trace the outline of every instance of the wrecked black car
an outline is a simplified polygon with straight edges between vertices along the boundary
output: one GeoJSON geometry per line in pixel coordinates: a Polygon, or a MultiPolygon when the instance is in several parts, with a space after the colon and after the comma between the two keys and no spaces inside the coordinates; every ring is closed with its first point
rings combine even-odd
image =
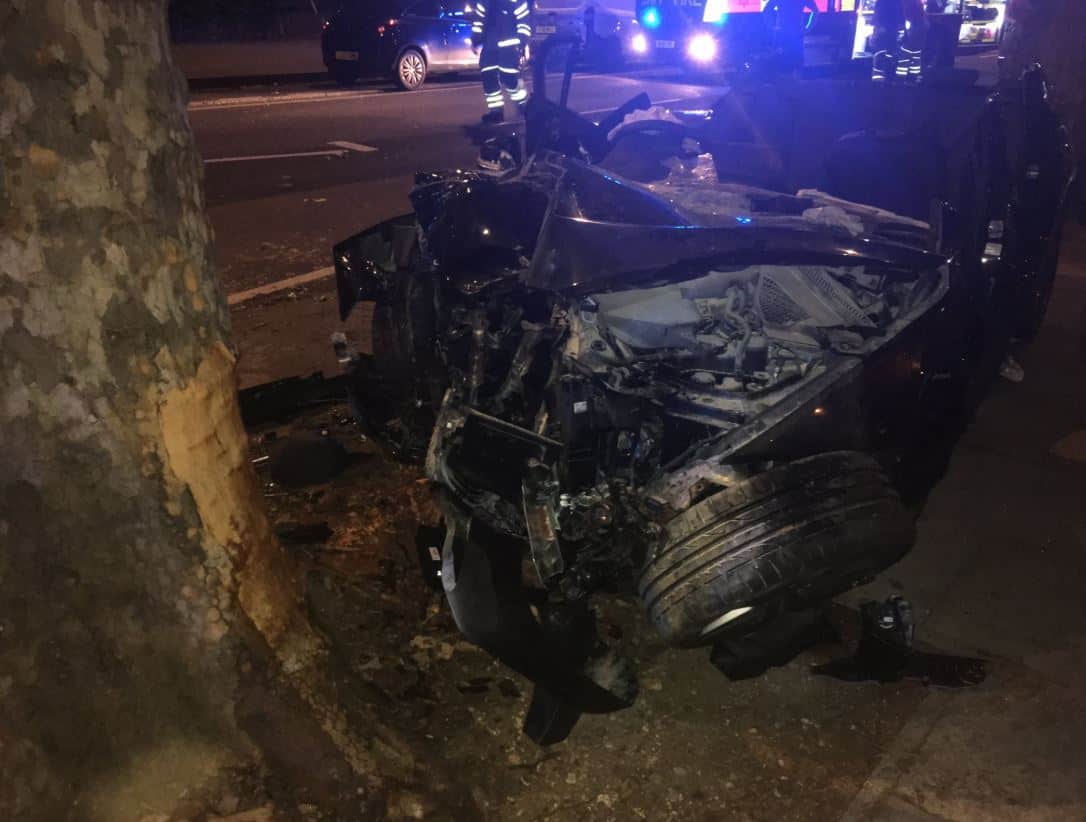
{"type": "Polygon", "coordinates": [[[526,142],[500,147],[506,172],[420,174],[411,197],[415,212],[345,240],[334,249],[342,318],[359,302],[374,302],[372,353],[348,357],[358,418],[404,457],[420,461],[441,495],[447,533],[440,554],[441,579],[456,622],[467,637],[537,683],[529,723],[540,742],[562,738],[578,711],[607,711],[630,704],[637,691],[632,672],[596,637],[589,597],[600,590],[637,596],[656,631],[676,646],[711,645],[737,655],[775,643],[792,619],[888,568],[913,544],[915,513],[1012,342],[1037,331],[1055,274],[1061,216],[1073,169],[1065,135],[1045,99],[1040,69],[1000,90],[875,88],[851,82],[848,101],[830,84],[820,99],[835,107],[834,128],[819,156],[789,149],[801,116],[827,126],[810,87],[792,109],[758,89],[732,94],[708,112],[664,112],[640,96],[598,125],[567,110],[568,74],[560,102],[547,100],[541,75],[529,110],[526,142]],[[886,119],[891,112],[954,111],[958,124],[918,131],[886,119]]]}

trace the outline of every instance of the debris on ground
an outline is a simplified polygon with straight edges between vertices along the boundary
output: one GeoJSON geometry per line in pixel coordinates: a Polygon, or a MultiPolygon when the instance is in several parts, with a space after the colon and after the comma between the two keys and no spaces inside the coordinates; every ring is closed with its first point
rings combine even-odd
{"type": "MultiPolygon", "coordinates": [[[[729,683],[703,656],[667,648],[654,634],[635,602],[619,595],[599,603],[599,631],[635,662],[645,685],[639,702],[628,711],[583,717],[573,740],[543,750],[522,732],[534,691],[531,684],[461,638],[443,597],[420,573],[419,528],[434,528],[421,544],[438,544],[440,515],[417,470],[394,460],[361,435],[343,406],[309,407],[287,423],[266,424],[250,431],[253,456],[265,455],[274,444],[327,433],[365,455],[325,482],[294,489],[273,484],[265,496],[275,528],[305,540],[291,544],[306,570],[308,606],[315,622],[331,639],[361,686],[377,690],[388,725],[433,745],[468,785],[486,814],[503,819],[592,820],[714,818],[705,810],[716,808],[720,819],[825,819],[842,811],[867,777],[871,759],[892,739],[924,694],[908,682],[877,689],[852,689],[809,673],[809,663],[829,661],[833,648],[816,648],[756,679],[729,683]],[[705,767],[705,761],[732,763],[724,771],[705,767]],[[332,532],[322,541],[314,540],[317,526],[332,532]],[[783,783],[779,759],[788,762],[783,783]]],[[[264,805],[278,798],[234,790],[241,800],[231,812],[264,805]]],[[[282,818],[322,819],[293,810],[282,818]]],[[[229,817],[225,805],[212,812],[229,817]]],[[[267,462],[256,467],[267,478],[267,462]]]]}
{"type": "Polygon", "coordinates": [[[904,680],[918,680],[927,685],[951,688],[978,686],[986,677],[986,663],[979,659],[918,651],[913,648],[914,632],[911,603],[899,596],[892,596],[884,602],[866,602],[861,608],[862,635],[855,654],[847,658],[837,659],[814,668],[815,673],[850,682],[866,682],[895,683],[904,680]]]}

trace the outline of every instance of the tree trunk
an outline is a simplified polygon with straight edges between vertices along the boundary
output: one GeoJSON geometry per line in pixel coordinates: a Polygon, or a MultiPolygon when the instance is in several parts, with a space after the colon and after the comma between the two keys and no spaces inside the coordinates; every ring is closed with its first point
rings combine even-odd
{"type": "MultiPolygon", "coordinates": [[[[1011,0],[1008,11],[1007,30],[1002,49],[1003,56],[1007,58],[1010,71],[1017,73],[1032,63],[1042,63],[1049,77],[1052,97],[1070,129],[1079,165],[1086,166],[1086,33],[1086,3],[1081,0],[1011,0]]],[[[1081,174],[1079,192],[1084,181],[1081,174]]]]}
{"type": "Polygon", "coordinates": [[[183,81],[171,64],[162,0],[9,0],[0,10],[0,432],[0,818],[133,820],[152,813],[169,814],[176,798],[222,770],[255,758],[351,816],[412,813],[439,803],[463,818],[441,779],[337,678],[324,642],[306,619],[295,569],[274,538],[247,455],[235,394],[235,365],[223,295],[213,274],[198,158],[186,118],[183,81]],[[420,781],[424,769],[433,783],[429,798],[401,793],[420,781]]]}

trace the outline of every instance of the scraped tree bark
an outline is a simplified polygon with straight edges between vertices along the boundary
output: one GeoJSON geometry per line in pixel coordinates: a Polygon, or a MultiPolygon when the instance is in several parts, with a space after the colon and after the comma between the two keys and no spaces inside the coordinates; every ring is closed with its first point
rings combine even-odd
{"type": "Polygon", "coordinates": [[[324,641],[307,621],[295,568],[274,539],[247,456],[235,395],[235,365],[223,296],[213,275],[201,186],[201,167],[185,115],[183,82],[170,61],[163,0],[10,0],[0,5],[0,487],[0,818],[124,820],[169,811],[172,800],[222,768],[256,760],[351,815],[415,814],[438,807],[459,818],[472,815],[432,765],[383,725],[336,673],[324,641]]]}

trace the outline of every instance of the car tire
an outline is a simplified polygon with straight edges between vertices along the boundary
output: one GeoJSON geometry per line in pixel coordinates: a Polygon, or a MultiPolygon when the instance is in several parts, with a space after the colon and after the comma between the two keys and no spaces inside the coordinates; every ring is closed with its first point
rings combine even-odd
{"type": "Polygon", "coordinates": [[[900,558],[911,547],[915,534],[914,519],[891,486],[886,474],[872,458],[856,452],[833,452],[779,465],[699,502],[666,524],[661,545],[646,563],[639,585],[641,599],[655,628],[668,643],[682,647],[705,645],[736,632],[744,633],[785,609],[797,610],[828,599],[868,579],[900,558]]]}
{"type": "Polygon", "coordinates": [[[401,89],[409,91],[417,90],[424,84],[427,74],[427,66],[425,58],[420,50],[413,48],[407,48],[397,58],[394,70],[394,78],[397,84],[401,89]]]}
{"type": "Polygon", "coordinates": [[[332,65],[330,72],[335,83],[341,86],[349,86],[354,85],[359,78],[359,73],[357,67],[349,63],[338,62],[332,65]]]}

